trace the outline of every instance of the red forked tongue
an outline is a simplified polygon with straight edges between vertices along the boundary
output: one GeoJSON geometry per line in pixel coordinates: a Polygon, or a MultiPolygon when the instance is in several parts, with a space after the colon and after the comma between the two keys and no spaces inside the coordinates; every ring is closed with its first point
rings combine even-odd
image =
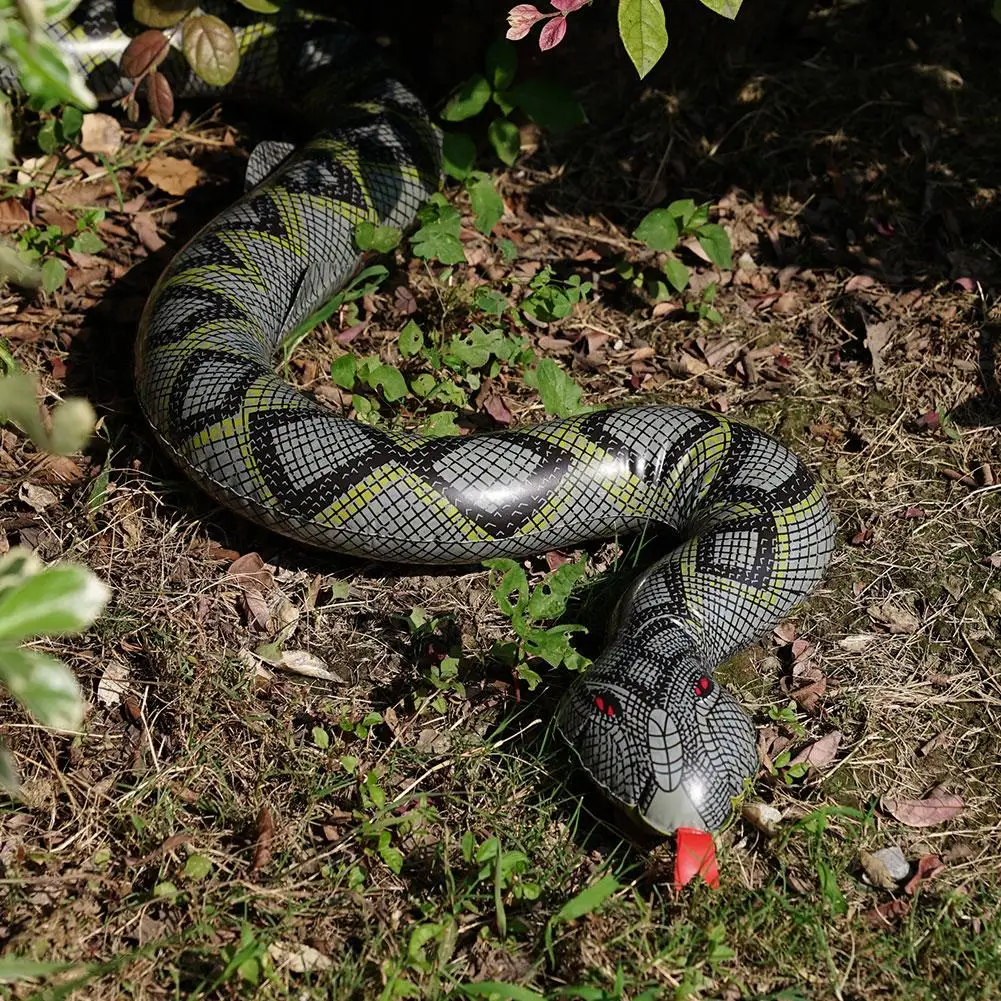
{"type": "Polygon", "coordinates": [[[683,827],[677,829],[674,888],[678,890],[699,876],[713,889],[719,888],[719,874],[713,837],[709,832],[683,827]]]}

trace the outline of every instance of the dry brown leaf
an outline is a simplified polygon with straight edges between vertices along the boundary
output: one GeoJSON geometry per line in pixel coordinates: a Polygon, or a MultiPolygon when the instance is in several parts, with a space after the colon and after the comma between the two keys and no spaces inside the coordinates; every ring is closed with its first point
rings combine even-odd
{"type": "Polygon", "coordinates": [[[130,219],[130,226],[139,238],[144,247],[151,253],[155,253],[165,246],[165,242],[159,235],[154,217],[150,212],[141,211],[135,213],[130,219]]]}
{"type": "Polygon", "coordinates": [[[291,943],[273,942],[268,947],[268,954],[277,967],[298,974],[330,969],[334,962],[327,956],[310,946],[302,943],[291,943]]]}
{"type": "Polygon", "coordinates": [[[104,113],[94,112],[83,116],[80,141],[81,148],[89,153],[102,154],[111,157],[115,155],[121,147],[124,134],[123,129],[116,119],[104,113]]]}
{"type": "Polygon", "coordinates": [[[282,652],[278,666],[293,673],[306,677],[345,684],[344,679],[332,672],[323,660],[307,651],[301,650],[287,650],[282,652]]]}
{"type": "Polygon", "coordinates": [[[913,610],[901,604],[888,600],[879,605],[870,605],[867,610],[868,614],[872,620],[886,627],[887,631],[892,634],[914,634],[920,629],[921,622],[913,610]]]}
{"type": "Polygon", "coordinates": [[[891,324],[886,322],[879,322],[866,325],[865,347],[870,351],[873,373],[878,376],[884,368],[884,361],[882,355],[882,350],[888,346],[893,334],[893,328],[891,324]]]}
{"type": "Polygon", "coordinates": [[[228,575],[236,579],[236,583],[242,588],[256,591],[262,594],[269,592],[274,586],[274,579],[271,571],[266,565],[258,553],[252,552],[241,556],[232,562],[228,570],[228,575]]]}
{"type": "Polygon", "coordinates": [[[830,765],[835,759],[843,736],[842,732],[836,730],[822,737],[801,751],[790,761],[790,765],[805,764],[818,770],[822,770],[830,765]]]}
{"type": "Polygon", "coordinates": [[[168,194],[178,197],[185,195],[200,182],[203,171],[189,160],[174,157],[164,154],[157,154],[140,167],[137,173],[168,194]]]}
{"type": "Polygon", "coordinates": [[[261,807],[256,819],[256,833],[254,854],[250,869],[251,873],[257,873],[266,866],[270,860],[274,835],[274,821],[269,807],[266,805],[261,807]]]}
{"type": "Polygon", "coordinates": [[[127,682],[130,676],[130,671],[127,665],[119,661],[112,661],[105,667],[97,688],[97,701],[101,704],[111,707],[119,705],[127,691],[127,682]]]}
{"type": "Polygon", "coordinates": [[[57,495],[49,489],[27,482],[20,484],[18,493],[19,499],[35,511],[40,513],[59,501],[57,495]]]}
{"type": "Polygon", "coordinates": [[[895,799],[891,797],[883,796],[880,801],[881,808],[901,823],[911,827],[923,828],[941,824],[959,815],[965,808],[965,803],[960,796],[949,793],[941,785],[936,787],[923,799],[895,799]]]}
{"type": "Polygon", "coordinates": [[[759,801],[744,803],[741,808],[741,814],[744,820],[763,833],[770,836],[777,833],[781,824],[782,816],[781,812],[773,806],[759,801]]]}

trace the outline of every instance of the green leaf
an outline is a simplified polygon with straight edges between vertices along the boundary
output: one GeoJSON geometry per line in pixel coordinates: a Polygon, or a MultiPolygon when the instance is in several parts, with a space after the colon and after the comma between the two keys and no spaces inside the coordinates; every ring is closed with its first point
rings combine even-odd
{"type": "Polygon", "coordinates": [[[410,357],[419,353],[424,346],[425,341],[423,332],[416,322],[410,319],[399,333],[398,340],[398,347],[401,354],[405,357],[410,357]]]}
{"type": "Polygon", "coordinates": [[[443,109],[441,117],[447,121],[461,121],[475,116],[483,109],[490,98],[492,91],[491,85],[486,78],[481,75],[474,75],[462,83],[443,109]]]}
{"type": "Polygon", "coordinates": [[[529,595],[527,578],[524,568],[512,559],[503,556],[482,561],[484,566],[502,575],[493,590],[493,596],[503,614],[510,617],[527,602],[529,595]],[[511,592],[517,592],[518,596],[516,603],[510,601],[511,592]]]}
{"type": "Polygon", "coordinates": [[[619,889],[621,885],[614,875],[606,874],[594,883],[587,887],[565,903],[556,914],[551,917],[545,928],[544,938],[547,951],[552,958],[553,929],[556,924],[574,920],[593,912],[619,889]]]}
{"type": "Polygon", "coordinates": [[[487,136],[499,159],[507,165],[512,167],[520,153],[520,131],[516,124],[505,118],[498,117],[489,124],[487,131],[487,136]]]}
{"type": "Polygon", "coordinates": [[[98,234],[92,230],[84,230],[74,237],[72,243],[72,249],[76,252],[91,254],[97,254],[105,249],[105,244],[98,234]]]}
{"type": "MultiPolygon", "coordinates": [[[[4,745],[0,742],[0,788],[9,793],[15,792],[20,786],[20,780],[15,763],[12,756],[4,745]]],[[[3,979],[2,974],[0,974],[0,983],[3,979]]]]}
{"type": "Polygon", "coordinates": [[[422,373],[411,379],[411,389],[417,397],[425,398],[430,395],[437,385],[437,381],[434,376],[428,373],[422,373]]]}
{"type": "Polygon", "coordinates": [[[183,876],[190,880],[197,881],[206,877],[211,870],[212,866],[211,860],[207,856],[200,854],[193,854],[187,858],[183,871],[183,876]]]}
{"type": "Polygon", "coordinates": [[[478,286],[474,292],[473,301],[476,307],[489,315],[499,317],[509,305],[508,300],[500,293],[495,290],[485,286],[478,286]]]}
{"type": "MultiPolygon", "coordinates": [[[[86,568],[72,564],[57,564],[25,578],[15,585],[0,592],[0,642],[19,641],[29,637],[73,634],[90,626],[103,609],[110,595],[108,587],[86,568]]],[[[10,558],[13,551],[4,557],[3,564],[10,558]]]]}
{"type": "Polygon", "coordinates": [[[57,257],[47,257],[41,267],[42,285],[45,292],[50,294],[61,288],[65,281],[67,272],[63,263],[57,257]]]}
{"type": "Polygon", "coordinates": [[[473,168],[476,157],[476,145],[472,138],[464,133],[444,132],[442,138],[442,159],[444,171],[450,176],[457,180],[464,180],[473,168]]]}
{"type": "Polygon", "coordinates": [[[349,391],[354,387],[356,375],[356,357],[350,353],[336,359],[331,363],[330,372],[331,379],[340,387],[349,391]]]}
{"type": "Polygon", "coordinates": [[[404,378],[397,368],[386,365],[380,365],[369,374],[367,381],[372,388],[380,390],[387,402],[394,402],[404,398],[407,394],[407,386],[404,378]]]}
{"type": "Polygon", "coordinates": [[[679,231],[674,218],[667,208],[658,208],[648,213],[636,228],[633,234],[636,239],[640,240],[653,250],[663,252],[668,252],[674,249],[679,239],[679,231]]]}
{"type": "Polygon", "coordinates": [[[466,183],[470,196],[471,206],[475,216],[475,224],[478,231],[484,235],[489,235],[504,214],[505,208],[503,200],[488,174],[478,174],[471,177],[466,183]]]}
{"type": "Polygon", "coordinates": [[[354,241],[358,249],[362,251],[373,251],[377,253],[388,253],[397,247],[402,237],[402,232],[399,228],[392,226],[380,225],[364,220],[355,226],[354,241]]]}
{"type": "Polygon", "coordinates": [[[735,19],[742,5],[742,0],[701,0],[704,6],[718,14],[728,19],[735,19]]]}
{"type": "Polygon", "coordinates": [[[528,603],[526,610],[529,615],[538,620],[552,620],[565,613],[567,600],[575,586],[586,573],[587,565],[585,557],[577,561],[565,563],[549,574],[534,589],[528,603]]]}
{"type": "Polygon", "coordinates": [[[534,122],[543,128],[556,132],[565,132],[588,122],[583,108],[571,91],[560,85],[544,80],[530,80],[519,84],[506,92],[506,96],[534,122]]]}
{"type": "Polygon", "coordinates": [[[329,736],[326,730],[319,726],[312,727],[312,736],[314,744],[321,750],[325,750],[329,748],[329,736]]]}
{"type": "Polygon", "coordinates": [[[619,0],[618,13],[618,24],[620,36],[628,54],[636,69],[640,78],[645,77],[661,58],[668,44],[662,0],[619,0]]]}
{"type": "Polygon", "coordinates": [[[64,141],[71,141],[79,136],[82,128],[83,120],[83,112],[78,108],[72,105],[63,109],[60,118],[60,127],[64,141]]]}
{"type": "Polygon", "coordinates": [[[211,86],[226,86],[235,75],[239,62],[239,46],[232,29],[218,17],[208,14],[202,14],[185,20],[182,37],[183,51],[191,67],[200,78],[211,86]]]}
{"type": "Polygon", "coordinates": [[[189,11],[195,7],[197,0],[133,0],[133,16],[141,24],[155,28],[166,28],[175,25],[189,11]]]}
{"type": "Polygon", "coordinates": [[[271,14],[278,13],[282,8],[282,3],[271,2],[271,0],[237,0],[240,5],[254,12],[264,14],[271,14]]]}
{"type": "Polygon", "coordinates": [[[0,643],[0,679],[12,695],[43,725],[63,730],[74,730],[78,728],[84,716],[84,703],[79,683],[68,667],[56,659],[37,651],[0,643]]]}
{"type": "Polygon", "coordinates": [[[486,52],[485,63],[487,74],[494,90],[499,91],[505,90],[512,84],[517,68],[517,51],[515,46],[508,41],[498,39],[490,44],[486,52]]]}
{"type": "Polygon", "coordinates": [[[413,254],[421,259],[434,259],[443,264],[455,264],[464,263],[466,259],[462,244],[457,234],[453,234],[439,223],[434,223],[420,228],[411,238],[413,254]]]}
{"type": "Polygon", "coordinates": [[[420,432],[424,435],[430,437],[438,437],[455,436],[461,433],[460,429],[455,423],[458,415],[452,411],[441,411],[430,415],[421,423],[420,432]]]}
{"type": "Polygon", "coordinates": [[[663,268],[664,273],[672,287],[678,292],[682,292],[688,286],[689,280],[689,273],[688,269],[682,262],[672,255],[667,258],[663,268]]]}
{"type": "MultiPolygon", "coordinates": [[[[68,63],[65,55],[48,35],[43,32],[29,33],[25,24],[19,20],[0,17],[0,24],[4,29],[4,61],[13,65],[16,69],[20,89],[44,107],[60,103],[71,103],[87,109],[95,108],[97,102],[80,73],[68,63]]],[[[9,3],[4,11],[11,9],[9,3]]]]}
{"type": "Polygon", "coordinates": [[[548,358],[544,358],[539,363],[535,371],[533,380],[547,413],[554,416],[569,416],[587,409],[580,405],[582,390],[556,362],[548,358]]]}
{"type": "Polygon", "coordinates": [[[690,230],[693,225],[697,225],[696,220],[696,216],[699,210],[693,199],[680,199],[672,202],[668,205],[667,210],[676,220],[680,230],[690,230]]]}
{"type": "Polygon", "coordinates": [[[697,240],[715,265],[722,270],[732,270],[731,246],[729,238],[724,228],[718,224],[706,223],[696,233],[697,240]]]}

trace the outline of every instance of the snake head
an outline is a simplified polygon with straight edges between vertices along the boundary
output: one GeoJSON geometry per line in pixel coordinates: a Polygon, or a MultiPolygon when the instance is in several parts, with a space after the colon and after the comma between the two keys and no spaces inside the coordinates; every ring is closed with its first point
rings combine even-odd
{"type": "Polygon", "coordinates": [[[666,835],[681,827],[715,831],[731,813],[732,798],[740,793],[746,780],[758,770],[754,727],[733,696],[713,679],[683,636],[678,639],[673,650],[665,649],[663,636],[655,649],[627,637],[608,650],[564,696],[556,723],[594,782],[631,815],[653,830],[666,835]]]}

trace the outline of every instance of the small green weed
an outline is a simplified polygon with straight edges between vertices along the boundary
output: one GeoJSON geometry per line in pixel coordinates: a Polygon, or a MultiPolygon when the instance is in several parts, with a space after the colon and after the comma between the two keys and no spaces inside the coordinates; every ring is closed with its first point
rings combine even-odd
{"type": "Polygon", "coordinates": [[[525,569],[513,560],[505,558],[490,559],[483,563],[500,578],[492,576],[493,596],[502,613],[510,619],[517,640],[494,643],[491,653],[493,657],[507,666],[533,690],[542,678],[529,664],[537,657],[553,667],[565,666],[572,671],[582,671],[590,662],[573,648],[569,638],[571,634],[586,631],[580,624],[543,625],[558,618],[565,613],[567,601],[575,586],[586,574],[586,557],[581,557],[578,561],[566,563],[549,573],[533,588],[529,586],[525,569]]]}

